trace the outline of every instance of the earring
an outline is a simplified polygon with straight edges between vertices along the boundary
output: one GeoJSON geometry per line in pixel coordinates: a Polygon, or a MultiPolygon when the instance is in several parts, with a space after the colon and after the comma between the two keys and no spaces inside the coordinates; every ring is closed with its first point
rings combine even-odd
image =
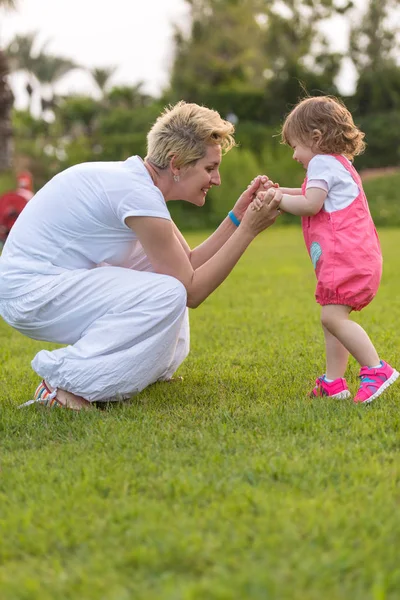
{"type": "Polygon", "coordinates": [[[180,177],[178,175],[174,175],[173,178],[175,182],[179,182],[180,181],[180,177]]]}

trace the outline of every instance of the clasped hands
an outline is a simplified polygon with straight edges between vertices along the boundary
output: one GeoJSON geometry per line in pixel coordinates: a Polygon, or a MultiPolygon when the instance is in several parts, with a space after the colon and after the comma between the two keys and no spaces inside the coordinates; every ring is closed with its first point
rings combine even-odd
{"type": "MultiPolygon", "coordinates": [[[[279,189],[279,184],[273,182],[266,176],[260,176],[261,181],[257,190],[250,205],[250,209],[253,210],[260,211],[265,204],[269,205],[273,199],[274,200],[280,202],[282,198],[282,193],[279,189]]],[[[278,206],[276,209],[279,214],[281,211],[278,204],[278,206]]]]}
{"type": "Polygon", "coordinates": [[[251,183],[239,199],[234,208],[236,209],[238,204],[246,199],[246,208],[241,223],[242,227],[246,228],[252,235],[256,235],[273,224],[280,213],[279,206],[282,196],[281,190],[266,176],[257,176],[251,183]]]}
{"type": "Polygon", "coordinates": [[[265,175],[259,175],[253,179],[246,189],[241,195],[233,207],[233,211],[237,219],[241,220],[249,207],[252,210],[260,210],[261,206],[262,194],[267,193],[265,200],[268,205],[275,196],[280,202],[280,194],[276,194],[279,184],[273,182],[265,175]],[[254,202],[258,195],[259,198],[254,205],[254,202]]]}

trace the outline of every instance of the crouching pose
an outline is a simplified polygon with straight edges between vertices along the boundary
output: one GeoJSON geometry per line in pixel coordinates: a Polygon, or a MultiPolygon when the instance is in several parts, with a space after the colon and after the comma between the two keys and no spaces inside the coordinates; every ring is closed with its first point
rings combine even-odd
{"type": "Polygon", "coordinates": [[[268,189],[268,202],[260,212],[249,208],[260,182],[259,177],[245,190],[221,225],[203,244],[192,251],[171,219],[166,202],[180,199],[202,207],[210,187],[220,184],[219,168],[222,154],[234,146],[233,126],[214,111],[197,105],[181,102],[162,113],[148,133],[148,151],[145,160],[135,155],[122,162],[96,162],[77,165],[58,174],[35,195],[17,220],[6,242],[0,261],[0,314],[11,326],[31,338],[66,345],[53,351],[41,350],[33,359],[32,366],[41,379],[32,401],[48,406],[62,406],[77,410],[90,407],[92,402],[124,399],[157,381],[170,379],[189,352],[189,328],[187,307],[197,307],[223,282],[253,239],[278,217],[279,193],[274,189],[268,189]]]}

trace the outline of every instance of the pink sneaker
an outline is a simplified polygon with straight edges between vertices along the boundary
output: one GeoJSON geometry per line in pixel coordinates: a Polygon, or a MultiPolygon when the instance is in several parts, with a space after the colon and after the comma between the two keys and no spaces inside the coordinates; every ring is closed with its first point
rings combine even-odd
{"type": "Polygon", "coordinates": [[[382,394],[390,385],[394,383],[400,374],[387,363],[381,360],[381,368],[376,368],[362,367],[360,370],[360,375],[361,383],[357,393],[354,399],[354,402],[359,403],[369,403],[382,394]]]}
{"type": "Polygon", "coordinates": [[[316,385],[312,391],[309,395],[311,397],[329,397],[337,399],[345,399],[350,397],[350,392],[348,388],[346,380],[343,378],[338,378],[331,382],[326,382],[323,376],[316,379],[316,385]]]}

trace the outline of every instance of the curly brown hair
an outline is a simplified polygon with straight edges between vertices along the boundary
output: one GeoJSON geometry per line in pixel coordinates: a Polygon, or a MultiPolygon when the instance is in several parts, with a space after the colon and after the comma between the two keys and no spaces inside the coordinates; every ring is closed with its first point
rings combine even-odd
{"type": "Polygon", "coordinates": [[[361,154],[365,149],[366,144],[363,140],[365,134],[357,128],[349,111],[339,99],[331,96],[319,96],[315,97],[308,97],[300,101],[292,110],[286,118],[282,128],[281,135],[282,143],[291,146],[294,140],[306,145],[311,145],[314,151],[326,154],[342,154],[351,160],[357,155],[361,154]]]}

